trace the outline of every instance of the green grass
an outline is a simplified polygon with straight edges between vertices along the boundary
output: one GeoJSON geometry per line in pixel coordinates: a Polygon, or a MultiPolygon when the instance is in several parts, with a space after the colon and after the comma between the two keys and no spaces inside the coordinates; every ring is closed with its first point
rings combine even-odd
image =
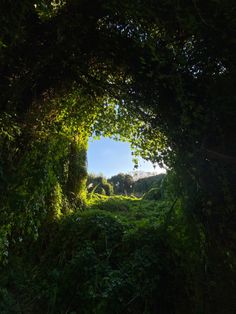
{"type": "Polygon", "coordinates": [[[99,210],[111,213],[124,224],[128,225],[132,227],[143,225],[145,224],[158,225],[162,224],[167,214],[170,210],[172,206],[173,202],[165,200],[156,201],[154,200],[148,200],[131,196],[122,196],[118,195],[112,196],[105,196],[97,194],[94,194],[92,198],[88,200],[87,205],[87,211],[95,210],[99,210]]]}

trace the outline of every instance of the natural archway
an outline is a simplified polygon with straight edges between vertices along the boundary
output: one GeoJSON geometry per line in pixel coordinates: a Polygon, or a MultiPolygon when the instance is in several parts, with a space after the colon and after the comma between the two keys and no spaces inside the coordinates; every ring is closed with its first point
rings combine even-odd
{"type": "Polygon", "coordinates": [[[231,279],[235,274],[235,187],[236,183],[235,140],[235,98],[234,93],[235,69],[235,3],[231,1],[206,1],[178,2],[174,4],[170,1],[133,1],[124,2],[116,1],[33,1],[3,1],[0,6],[1,12],[7,12],[1,19],[0,57],[1,87],[0,145],[1,213],[1,259],[6,262],[9,246],[15,247],[25,239],[37,238],[39,227],[46,221],[52,221],[66,211],[68,201],[75,208],[82,205],[84,197],[83,188],[86,175],[85,156],[88,136],[94,131],[101,135],[113,134],[128,139],[140,154],[148,160],[163,162],[175,171],[183,210],[196,228],[196,234],[203,240],[204,250],[202,278],[207,282],[202,299],[204,313],[219,312],[226,308],[229,313],[235,312],[227,298],[231,296],[236,281],[231,279]],[[221,271],[227,277],[227,292],[219,303],[220,290],[224,289],[221,271]]]}

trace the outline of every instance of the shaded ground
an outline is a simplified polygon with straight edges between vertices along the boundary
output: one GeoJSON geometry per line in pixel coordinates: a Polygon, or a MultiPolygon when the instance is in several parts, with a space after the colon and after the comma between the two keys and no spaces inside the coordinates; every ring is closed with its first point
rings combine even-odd
{"type": "Polygon", "coordinates": [[[143,200],[132,197],[118,196],[108,197],[95,194],[88,200],[87,209],[70,214],[43,227],[36,243],[29,242],[27,249],[18,247],[18,254],[14,251],[1,275],[0,308],[0,313],[80,313],[85,314],[138,313],[201,313],[202,305],[201,287],[202,283],[201,239],[192,234],[186,223],[178,202],[164,200],[160,201],[143,200]]]}

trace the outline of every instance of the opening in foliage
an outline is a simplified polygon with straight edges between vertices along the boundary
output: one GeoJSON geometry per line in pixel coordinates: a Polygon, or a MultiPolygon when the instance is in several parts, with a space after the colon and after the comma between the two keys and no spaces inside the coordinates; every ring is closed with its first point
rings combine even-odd
{"type": "Polygon", "coordinates": [[[235,13],[236,9],[234,1],[166,1],[98,1],[89,2],[76,0],[54,1],[38,0],[34,2],[24,0],[1,2],[0,70],[1,99],[0,106],[0,258],[1,265],[0,308],[1,313],[111,313],[235,313],[236,270],[235,241],[235,187],[236,183],[235,150],[235,13]],[[98,136],[113,136],[130,142],[136,154],[147,160],[167,165],[170,171],[158,186],[146,193],[141,200],[123,193],[110,197],[86,190],[86,155],[89,136],[94,133],[98,136]]]}

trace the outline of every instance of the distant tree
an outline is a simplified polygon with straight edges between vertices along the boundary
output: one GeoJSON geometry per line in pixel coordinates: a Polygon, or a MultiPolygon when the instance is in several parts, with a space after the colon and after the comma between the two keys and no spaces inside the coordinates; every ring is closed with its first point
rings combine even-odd
{"type": "Polygon", "coordinates": [[[87,181],[87,188],[88,192],[92,192],[94,190],[95,192],[100,194],[109,196],[113,194],[113,186],[107,180],[107,179],[102,176],[89,175],[87,181]]]}
{"type": "Polygon", "coordinates": [[[120,173],[112,177],[107,181],[113,185],[115,195],[116,194],[131,194],[133,190],[133,185],[134,183],[133,178],[132,176],[127,174],[120,173]]]}
{"type": "Polygon", "coordinates": [[[145,193],[146,193],[151,189],[159,189],[161,186],[162,181],[165,176],[165,174],[161,174],[153,176],[150,177],[142,178],[138,180],[134,183],[133,191],[135,195],[140,196],[141,196],[145,193]]]}

